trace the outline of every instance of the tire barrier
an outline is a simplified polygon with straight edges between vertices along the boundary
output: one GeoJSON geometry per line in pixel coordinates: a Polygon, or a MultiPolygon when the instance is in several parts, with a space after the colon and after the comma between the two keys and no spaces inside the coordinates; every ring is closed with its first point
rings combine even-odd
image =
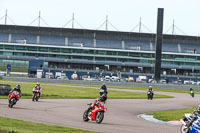
{"type": "Polygon", "coordinates": [[[0,84],[0,95],[8,95],[11,90],[11,86],[9,85],[4,84],[0,84]]]}

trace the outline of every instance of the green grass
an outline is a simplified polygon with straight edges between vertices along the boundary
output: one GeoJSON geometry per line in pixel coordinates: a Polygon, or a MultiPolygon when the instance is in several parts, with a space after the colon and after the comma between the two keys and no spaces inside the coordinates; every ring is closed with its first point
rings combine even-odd
{"type": "Polygon", "coordinates": [[[186,109],[172,110],[167,111],[155,112],[147,114],[149,115],[153,115],[154,117],[154,118],[164,121],[168,121],[179,120],[183,117],[185,113],[191,113],[196,109],[194,108],[188,108],[186,109]]]}
{"type": "MultiPolygon", "coordinates": [[[[48,83],[41,83],[42,91],[42,97],[40,98],[53,98],[51,99],[60,98],[72,98],[87,99],[93,99],[98,97],[99,95],[99,91],[98,89],[90,88],[85,87],[87,86],[77,87],[73,87],[60,84],[48,83]]],[[[109,90],[108,93],[108,99],[146,99],[147,97],[146,93],[135,92],[131,92],[119,91],[109,90]]],[[[34,86],[35,83],[28,82],[24,82],[8,81],[2,81],[4,82],[0,82],[2,84],[8,84],[12,86],[13,87],[15,87],[16,84],[20,84],[21,85],[22,95],[23,93],[22,98],[31,98],[32,96],[32,90],[34,86]]],[[[155,94],[155,98],[172,98],[171,96],[161,95],[159,95],[155,94]]],[[[7,96],[0,96],[0,100],[2,98],[7,98],[7,96]]]]}
{"type": "MultiPolygon", "coordinates": [[[[154,91],[167,92],[182,93],[189,93],[189,88],[188,90],[184,89],[173,89],[169,88],[171,89],[165,88],[153,88],[154,91]]],[[[147,91],[148,88],[135,87],[131,87],[119,86],[110,86],[108,88],[124,89],[137,90],[142,90],[147,91]]],[[[100,87],[97,85],[86,85],[72,84],[72,86],[87,86],[96,87],[100,87]]],[[[194,90],[195,94],[200,94],[200,90],[194,90]]]]}
{"type": "MultiPolygon", "coordinates": [[[[153,88],[154,91],[167,92],[182,93],[189,93],[189,88],[188,90],[182,89],[174,89],[160,88],[153,88]]],[[[130,87],[116,86],[118,87],[114,86],[108,86],[111,88],[125,89],[140,90],[145,90],[145,91],[149,88],[144,88],[134,87],[130,87]]],[[[200,94],[200,90],[195,90],[195,94],[200,94]]]]}
{"type": "MultiPolygon", "coordinates": [[[[189,88],[188,90],[184,89],[173,89],[169,88],[171,89],[165,88],[153,88],[154,91],[167,92],[182,93],[189,93],[189,88]]],[[[119,86],[108,86],[108,88],[124,89],[137,90],[142,90],[147,91],[148,88],[134,87],[119,86]]],[[[76,86],[81,86],[96,87],[100,87],[100,85],[89,85],[75,84],[71,84],[69,85],[76,86]]],[[[194,90],[195,94],[200,94],[200,90],[194,90]]]]}
{"type": "Polygon", "coordinates": [[[94,132],[93,132],[85,130],[71,128],[59,126],[43,124],[39,123],[28,122],[20,120],[13,119],[9,118],[0,117],[0,131],[3,131],[15,133],[96,133],[94,132]]]}

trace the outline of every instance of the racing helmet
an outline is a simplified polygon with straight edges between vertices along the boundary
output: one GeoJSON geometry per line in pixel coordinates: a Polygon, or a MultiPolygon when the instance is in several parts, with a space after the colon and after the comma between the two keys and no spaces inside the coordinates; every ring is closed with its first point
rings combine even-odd
{"type": "Polygon", "coordinates": [[[196,109],[197,113],[200,114],[200,104],[196,109]]]}
{"type": "Polygon", "coordinates": [[[35,84],[38,86],[40,86],[40,83],[38,82],[35,84]]]}
{"type": "Polygon", "coordinates": [[[18,83],[16,86],[16,89],[20,89],[21,87],[18,83]]]}

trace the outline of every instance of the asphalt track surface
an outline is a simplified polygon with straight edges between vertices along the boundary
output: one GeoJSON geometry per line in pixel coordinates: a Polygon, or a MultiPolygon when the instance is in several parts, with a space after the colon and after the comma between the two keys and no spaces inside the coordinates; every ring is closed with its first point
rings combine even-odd
{"type": "MultiPolygon", "coordinates": [[[[175,93],[161,92],[154,92],[158,94],[163,94],[173,96],[175,98],[157,99],[150,100],[144,99],[108,99],[106,103],[108,110],[105,114],[104,121],[100,124],[93,122],[83,122],[82,117],[83,112],[87,109],[87,103],[92,102],[94,99],[40,99],[39,102],[32,102],[31,99],[21,99],[12,109],[8,107],[8,99],[0,99],[0,116],[19,119],[27,121],[50,124],[63,126],[76,128],[108,133],[180,133],[180,127],[150,122],[138,117],[139,114],[149,113],[151,112],[167,110],[184,108],[195,107],[200,103],[200,95],[195,95],[195,98],[193,98],[188,94],[175,93]]],[[[134,91],[136,90],[122,90],[125,91],[134,91]]],[[[145,92],[143,91],[136,91],[138,92],[145,92]]]]}

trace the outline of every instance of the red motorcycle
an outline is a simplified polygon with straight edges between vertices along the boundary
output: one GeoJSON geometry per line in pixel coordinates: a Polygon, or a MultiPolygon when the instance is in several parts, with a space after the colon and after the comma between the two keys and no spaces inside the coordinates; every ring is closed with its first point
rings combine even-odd
{"type": "Polygon", "coordinates": [[[88,106],[89,104],[89,108],[86,110],[85,111],[83,114],[83,120],[86,122],[90,120],[95,121],[98,123],[101,123],[103,121],[104,117],[104,113],[105,113],[107,109],[104,102],[100,100],[101,101],[95,100],[94,103],[89,103],[88,106]]]}
{"type": "Polygon", "coordinates": [[[36,100],[37,102],[40,97],[40,90],[33,89],[33,92],[32,101],[36,100]]]}
{"type": "Polygon", "coordinates": [[[15,105],[19,99],[20,97],[20,95],[18,91],[13,91],[13,92],[9,94],[9,105],[8,105],[11,109],[13,106],[14,105],[15,105]]]}

